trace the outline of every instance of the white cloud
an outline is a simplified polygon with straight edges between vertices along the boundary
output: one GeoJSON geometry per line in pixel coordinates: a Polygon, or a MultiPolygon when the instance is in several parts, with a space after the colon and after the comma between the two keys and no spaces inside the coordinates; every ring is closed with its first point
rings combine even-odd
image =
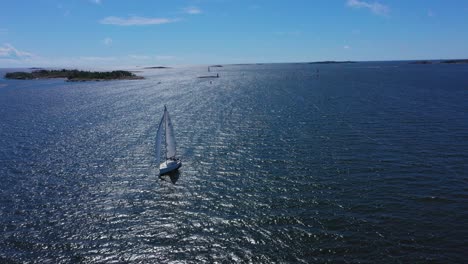
{"type": "Polygon", "coordinates": [[[108,37],[103,40],[104,45],[108,46],[112,45],[113,40],[110,38],[108,37]]]}
{"type": "Polygon", "coordinates": [[[128,18],[124,18],[111,16],[100,20],[100,23],[103,24],[118,25],[123,26],[144,25],[153,25],[162,24],[173,23],[179,21],[178,19],[158,18],[150,18],[134,16],[128,18]]]}
{"type": "Polygon", "coordinates": [[[343,48],[347,50],[347,49],[351,49],[351,47],[347,45],[344,45],[343,48]]]}
{"type": "Polygon", "coordinates": [[[197,7],[191,6],[192,7],[187,7],[183,9],[183,12],[187,14],[192,14],[190,15],[198,14],[202,13],[202,10],[197,7]]]}
{"type": "Polygon", "coordinates": [[[89,0],[92,2],[96,4],[101,4],[101,0],[89,0]]]}
{"type": "Polygon", "coordinates": [[[11,44],[6,43],[2,46],[0,46],[0,58],[5,59],[21,59],[30,58],[34,56],[32,53],[21,51],[12,46],[11,44]]]}
{"type": "Polygon", "coordinates": [[[375,14],[380,15],[386,15],[389,13],[390,9],[389,7],[378,2],[372,2],[374,3],[364,1],[356,0],[347,0],[347,6],[354,8],[366,8],[368,9],[375,14]]]}

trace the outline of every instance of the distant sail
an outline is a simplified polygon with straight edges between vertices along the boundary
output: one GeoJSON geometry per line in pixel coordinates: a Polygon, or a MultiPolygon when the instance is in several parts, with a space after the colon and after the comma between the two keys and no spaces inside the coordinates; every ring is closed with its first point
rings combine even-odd
{"type": "Polygon", "coordinates": [[[163,114],[163,116],[160,123],[159,124],[156,136],[156,164],[158,164],[158,169],[159,167],[159,166],[161,158],[161,154],[162,136],[162,127],[164,116],[163,114]]]}
{"type": "Polygon", "coordinates": [[[167,159],[174,158],[176,154],[176,145],[173,127],[172,124],[168,111],[165,108],[165,115],[164,113],[165,119],[165,129],[166,144],[167,152],[167,159]]]}

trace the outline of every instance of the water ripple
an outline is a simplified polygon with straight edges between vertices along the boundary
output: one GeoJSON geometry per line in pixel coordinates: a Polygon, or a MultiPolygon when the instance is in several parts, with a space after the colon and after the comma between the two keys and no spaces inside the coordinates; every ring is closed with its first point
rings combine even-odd
{"type": "Polygon", "coordinates": [[[211,81],[195,78],[206,71],[205,67],[144,71],[146,80],[90,83],[65,83],[60,80],[29,81],[19,82],[0,80],[0,256],[0,262],[15,263],[127,263],[271,262],[302,263],[318,262],[459,263],[466,258],[467,182],[467,94],[463,87],[467,79],[454,69],[442,68],[436,71],[415,65],[394,67],[369,63],[369,67],[321,66],[319,79],[313,75],[316,66],[295,64],[227,66],[216,69],[222,77],[211,81]],[[155,130],[164,105],[168,105],[175,127],[179,153],[184,161],[179,173],[158,178],[154,162],[155,130]]]}

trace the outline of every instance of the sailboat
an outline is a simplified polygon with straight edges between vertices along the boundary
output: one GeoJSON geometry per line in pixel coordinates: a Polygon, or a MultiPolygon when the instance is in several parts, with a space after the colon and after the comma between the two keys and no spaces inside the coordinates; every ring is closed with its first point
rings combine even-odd
{"type": "Polygon", "coordinates": [[[172,123],[169,116],[166,106],[164,106],[164,113],[159,124],[156,136],[156,164],[160,164],[159,167],[159,175],[167,174],[180,168],[182,164],[180,160],[176,156],[176,145],[172,123]],[[164,138],[165,152],[164,160],[161,164],[161,152],[162,146],[163,130],[165,134],[164,138]]]}

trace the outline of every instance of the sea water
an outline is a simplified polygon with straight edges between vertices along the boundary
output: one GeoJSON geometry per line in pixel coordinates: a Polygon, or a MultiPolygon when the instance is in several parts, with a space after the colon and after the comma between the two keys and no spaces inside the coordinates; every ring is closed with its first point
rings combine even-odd
{"type": "Polygon", "coordinates": [[[0,79],[0,262],[55,263],[85,262],[90,263],[232,262],[431,263],[461,263],[467,259],[468,215],[468,65],[417,65],[406,62],[366,62],[349,64],[285,64],[229,65],[213,68],[209,74],[206,67],[179,67],[168,69],[138,70],[145,80],[70,83],[60,79],[22,81],[0,79]],[[155,134],[165,104],[168,108],[174,125],[178,154],[183,164],[178,173],[159,178],[155,158],[155,134]],[[218,72],[219,78],[196,78],[218,72]]]}

